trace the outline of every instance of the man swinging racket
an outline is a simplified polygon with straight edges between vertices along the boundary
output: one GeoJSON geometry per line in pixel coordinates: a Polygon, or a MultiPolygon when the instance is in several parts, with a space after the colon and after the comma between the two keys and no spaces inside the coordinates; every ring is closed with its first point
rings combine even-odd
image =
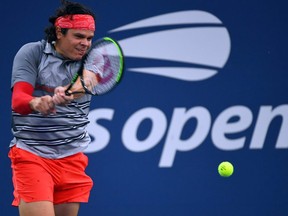
{"type": "MultiPolygon", "coordinates": [[[[93,183],[90,177],[84,172],[88,162],[88,157],[82,153],[90,142],[90,138],[86,130],[86,126],[89,122],[87,117],[91,99],[91,95],[85,93],[79,77],[75,82],[70,91],[84,92],[76,94],[65,94],[66,87],[71,81],[81,66],[81,61],[90,48],[95,29],[95,16],[91,10],[78,3],[62,1],[62,5],[57,9],[55,15],[48,20],[53,24],[45,30],[46,36],[45,40],[26,44],[19,50],[14,58],[12,76],[12,132],[14,137],[11,142],[9,155],[13,174],[14,198],[12,205],[18,206],[20,216],[76,216],[81,202],[88,202],[89,196],[93,183]]],[[[94,63],[94,71],[89,69],[90,65],[84,65],[84,71],[95,86],[98,81],[97,63],[94,63]]]]}

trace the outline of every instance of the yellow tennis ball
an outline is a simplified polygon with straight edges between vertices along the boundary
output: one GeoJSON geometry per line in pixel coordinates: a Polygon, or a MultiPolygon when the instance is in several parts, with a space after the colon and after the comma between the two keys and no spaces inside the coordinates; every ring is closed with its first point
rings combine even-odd
{"type": "Polygon", "coordinates": [[[233,174],[234,170],[234,169],[233,165],[229,162],[227,161],[223,161],[225,162],[221,162],[218,167],[218,174],[219,172],[220,176],[225,177],[229,177],[233,174]]]}

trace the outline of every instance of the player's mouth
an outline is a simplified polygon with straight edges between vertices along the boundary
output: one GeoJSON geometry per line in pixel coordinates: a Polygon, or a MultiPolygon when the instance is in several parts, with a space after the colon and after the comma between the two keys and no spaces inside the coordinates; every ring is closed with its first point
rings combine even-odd
{"type": "Polygon", "coordinates": [[[84,56],[87,50],[85,49],[76,49],[78,53],[80,56],[84,56]]]}

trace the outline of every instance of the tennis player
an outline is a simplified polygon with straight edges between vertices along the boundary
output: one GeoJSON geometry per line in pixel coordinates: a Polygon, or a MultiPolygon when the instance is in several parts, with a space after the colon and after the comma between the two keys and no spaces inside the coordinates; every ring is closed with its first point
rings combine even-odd
{"type": "MultiPolygon", "coordinates": [[[[86,130],[86,126],[89,122],[87,117],[89,110],[91,96],[83,94],[66,96],[64,91],[80,67],[82,58],[90,47],[95,30],[95,17],[92,11],[81,4],[61,0],[62,5],[56,10],[55,14],[48,20],[53,24],[45,29],[46,36],[44,40],[28,43],[21,47],[14,59],[12,73],[12,132],[14,137],[10,144],[9,156],[13,174],[14,195],[13,206],[18,206],[20,216],[74,216],[78,214],[80,204],[88,201],[93,182],[85,172],[89,160],[83,151],[90,142],[90,138],[86,130]]],[[[71,91],[76,91],[83,88],[78,80],[71,91]]],[[[86,74],[90,72],[85,70],[86,74]]]]}

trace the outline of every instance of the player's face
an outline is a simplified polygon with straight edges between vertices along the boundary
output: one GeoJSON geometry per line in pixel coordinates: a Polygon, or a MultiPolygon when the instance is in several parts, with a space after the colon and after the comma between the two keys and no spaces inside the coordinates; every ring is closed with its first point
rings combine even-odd
{"type": "Polygon", "coordinates": [[[62,55],[66,58],[73,60],[78,60],[82,59],[82,58],[91,46],[93,35],[94,37],[94,31],[89,30],[69,29],[65,35],[61,33],[61,29],[56,30],[57,36],[57,40],[55,45],[56,51],[62,55]]]}

